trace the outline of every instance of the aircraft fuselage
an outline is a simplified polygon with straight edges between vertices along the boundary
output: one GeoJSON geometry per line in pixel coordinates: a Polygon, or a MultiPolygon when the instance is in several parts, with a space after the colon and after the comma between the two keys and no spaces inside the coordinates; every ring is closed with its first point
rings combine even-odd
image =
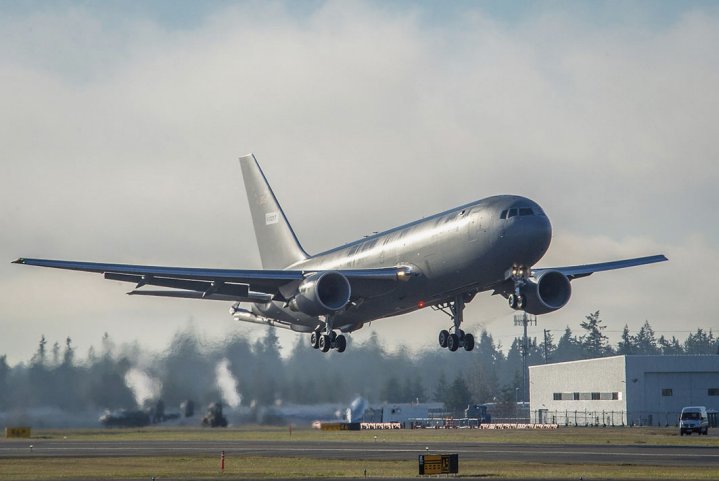
{"type": "MultiPolygon", "coordinates": [[[[481,292],[506,279],[513,265],[532,266],[546,253],[551,240],[551,223],[539,205],[528,198],[510,195],[488,197],[360,240],[316,255],[310,259],[291,265],[287,269],[316,270],[362,269],[404,265],[421,274],[413,281],[410,289],[407,283],[387,283],[387,289],[378,287],[376,295],[362,299],[335,316],[335,326],[344,331],[354,331],[368,321],[412,311],[466,292],[481,292]]],[[[317,320],[293,311],[280,301],[270,305],[256,305],[253,310],[259,314],[289,317],[310,327],[315,326],[317,320]]]]}

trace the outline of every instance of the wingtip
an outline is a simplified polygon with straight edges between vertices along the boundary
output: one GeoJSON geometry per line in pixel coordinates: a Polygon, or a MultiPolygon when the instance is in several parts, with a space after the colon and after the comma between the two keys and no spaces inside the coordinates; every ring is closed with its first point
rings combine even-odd
{"type": "Polygon", "coordinates": [[[17,264],[25,264],[25,259],[23,258],[19,258],[15,260],[10,263],[17,264]]]}

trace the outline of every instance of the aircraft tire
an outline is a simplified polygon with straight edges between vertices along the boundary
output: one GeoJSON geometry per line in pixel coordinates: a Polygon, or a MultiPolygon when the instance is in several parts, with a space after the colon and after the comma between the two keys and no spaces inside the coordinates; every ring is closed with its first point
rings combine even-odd
{"type": "Polygon", "coordinates": [[[331,343],[330,336],[326,334],[322,334],[319,339],[319,349],[323,352],[325,353],[329,351],[331,347],[331,343]]]}
{"type": "Polygon", "coordinates": [[[439,343],[442,348],[446,348],[447,346],[449,334],[450,333],[446,330],[441,330],[439,334],[439,343]]]}
{"type": "Polygon", "coordinates": [[[457,334],[460,340],[464,339],[465,335],[466,335],[464,331],[460,329],[457,332],[457,334]]]}
{"type": "Polygon", "coordinates": [[[463,341],[463,346],[466,351],[472,351],[474,348],[475,343],[473,334],[465,334],[463,341]]]}
{"type": "Polygon", "coordinates": [[[516,310],[517,308],[517,296],[514,294],[510,294],[508,297],[508,303],[509,307],[516,310]]]}
{"type": "Polygon", "coordinates": [[[526,303],[526,298],[525,296],[520,294],[521,295],[517,296],[517,309],[521,310],[522,309],[525,307],[526,303]]]}
{"type": "Polygon", "coordinates": [[[319,348],[319,344],[320,334],[318,331],[313,331],[310,339],[312,348],[317,349],[319,348]]]}
{"type": "Polygon", "coordinates": [[[459,347],[459,337],[455,334],[450,334],[447,341],[447,347],[450,351],[455,352],[459,347]]]}
{"type": "Polygon", "coordinates": [[[337,333],[335,331],[331,331],[329,335],[330,336],[330,340],[333,344],[334,343],[337,337],[337,333]]]}
{"type": "Polygon", "coordinates": [[[337,352],[341,353],[345,351],[347,345],[345,336],[343,335],[338,335],[335,340],[335,347],[337,351],[337,352]]]}

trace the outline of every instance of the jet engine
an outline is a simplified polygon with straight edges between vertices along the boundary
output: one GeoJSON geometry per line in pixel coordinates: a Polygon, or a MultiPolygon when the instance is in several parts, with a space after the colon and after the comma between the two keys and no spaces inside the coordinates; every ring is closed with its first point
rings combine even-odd
{"type": "Polygon", "coordinates": [[[349,282],[345,276],[337,272],[329,271],[312,274],[308,277],[298,286],[298,292],[290,302],[290,309],[312,316],[326,315],[334,313],[343,309],[349,302],[351,294],[351,287],[349,282]]]}
{"type": "Polygon", "coordinates": [[[545,271],[538,278],[534,279],[530,278],[527,283],[522,289],[522,293],[525,297],[526,303],[524,309],[527,313],[537,315],[548,313],[562,308],[569,300],[571,296],[571,285],[569,280],[565,275],[558,271],[545,271]]]}

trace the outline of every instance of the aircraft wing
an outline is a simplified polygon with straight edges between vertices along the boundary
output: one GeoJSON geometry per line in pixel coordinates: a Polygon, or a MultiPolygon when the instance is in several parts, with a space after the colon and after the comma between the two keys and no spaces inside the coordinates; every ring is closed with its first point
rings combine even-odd
{"type": "MultiPolygon", "coordinates": [[[[268,302],[272,300],[288,300],[302,281],[307,275],[319,271],[313,270],[246,270],[130,265],[42,259],[20,258],[13,262],[20,264],[97,273],[102,273],[105,279],[135,283],[137,288],[128,294],[208,299],[231,301],[260,302],[268,302]],[[139,290],[144,285],[157,286],[175,290],[139,290]]],[[[371,281],[396,281],[404,279],[412,273],[405,267],[391,267],[387,268],[340,270],[335,271],[346,276],[352,287],[353,294],[363,296],[362,292],[371,281]]]]}
{"type": "Polygon", "coordinates": [[[532,273],[536,277],[540,276],[543,272],[550,271],[559,271],[571,280],[588,276],[595,272],[611,270],[637,266],[669,260],[663,255],[655,255],[643,257],[602,263],[572,266],[552,268],[546,268],[532,269],[532,273]]]}

